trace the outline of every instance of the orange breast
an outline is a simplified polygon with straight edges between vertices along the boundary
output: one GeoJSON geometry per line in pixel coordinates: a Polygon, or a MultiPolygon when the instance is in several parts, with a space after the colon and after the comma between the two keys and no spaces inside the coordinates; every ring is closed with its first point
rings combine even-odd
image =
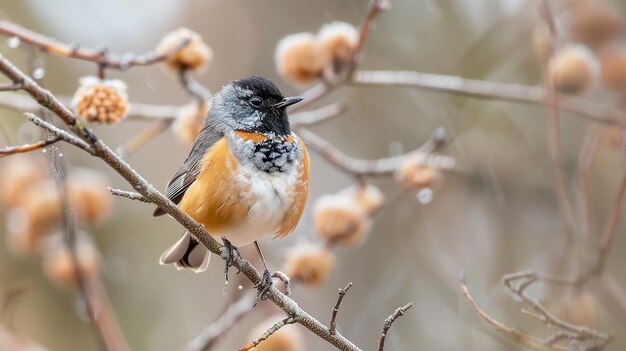
{"type": "Polygon", "coordinates": [[[210,232],[222,232],[244,221],[249,211],[250,198],[242,202],[242,196],[248,189],[243,188],[242,183],[235,181],[239,164],[224,138],[213,145],[206,153],[202,161],[200,173],[195,181],[186,192],[180,204],[180,208],[201,224],[210,232]]]}

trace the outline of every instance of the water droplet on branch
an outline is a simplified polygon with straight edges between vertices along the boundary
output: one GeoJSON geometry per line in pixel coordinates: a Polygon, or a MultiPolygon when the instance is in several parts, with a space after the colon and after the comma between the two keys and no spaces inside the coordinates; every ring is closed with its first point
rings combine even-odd
{"type": "Polygon", "coordinates": [[[7,43],[8,47],[13,49],[19,47],[21,40],[19,37],[15,36],[8,39],[7,38],[7,43]]]}

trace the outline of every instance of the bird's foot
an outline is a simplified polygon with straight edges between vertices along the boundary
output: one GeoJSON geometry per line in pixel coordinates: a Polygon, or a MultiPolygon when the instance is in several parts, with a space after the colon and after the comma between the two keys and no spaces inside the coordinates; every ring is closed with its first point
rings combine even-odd
{"type": "MultiPolygon", "coordinates": [[[[230,267],[233,267],[235,258],[237,257],[241,258],[240,252],[237,247],[232,244],[228,239],[222,237],[222,239],[225,249],[222,255],[225,261],[225,270],[224,270],[226,282],[228,283],[228,275],[230,267]]],[[[241,272],[238,270],[237,274],[241,272]]]]}
{"type": "Polygon", "coordinates": [[[257,288],[257,297],[254,305],[256,306],[256,304],[260,301],[267,299],[267,295],[269,292],[273,284],[272,277],[270,271],[266,269],[263,273],[263,276],[261,282],[254,286],[257,288]]]}

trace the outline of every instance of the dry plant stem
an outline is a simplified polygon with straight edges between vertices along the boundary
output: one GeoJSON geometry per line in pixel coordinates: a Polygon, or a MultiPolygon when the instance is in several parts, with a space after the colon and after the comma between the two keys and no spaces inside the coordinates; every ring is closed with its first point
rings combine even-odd
{"type": "Polygon", "coordinates": [[[146,203],[150,203],[150,201],[140,194],[135,192],[125,191],[124,190],[111,188],[110,187],[108,188],[112,195],[113,195],[126,198],[131,200],[135,200],[146,203]]]}
{"type": "Polygon", "coordinates": [[[582,231],[581,237],[584,238],[588,237],[591,231],[590,230],[589,220],[591,211],[589,197],[591,171],[596,154],[598,143],[598,134],[599,130],[598,126],[591,126],[587,132],[579,155],[577,180],[578,190],[578,211],[580,219],[580,227],[582,231]]]}
{"type": "Polygon", "coordinates": [[[626,192],[626,167],[623,167],[622,173],[623,172],[616,197],[604,231],[600,248],[597,268],[600,273],[603,270],[607,255],[613,241],[615,235],[621,212],[624,196],[626,192]]]}
{"type": "Polygon", "coordinates": [[[395,312],[386,319],[383,327],[379,343],[378,351],[383,351],[387,334],[389,330],[393,324],[397,319],[405,314],[407,310],[408,310],[413,306],[413,302],[411,302],[402,307],[395,310],[395,312]]]}
{"type": "Polygon", "coordinates": [[[214,347],[218,340],[238,322],[242,318],[253,309],[252,307],[256,300],[256,294],[246,294],[236,302],[232,304],[230,304],[226,311],[215,321],[203,330],[201,334],[188,343],[184,350],[187,351],[207,351],[214,347]]]}
{"type": "MultiPolygon", "coordinates": [[[[363,86],[385,86],[410,87],[433,91],[443,92],[477,98],[506,101],[545,106],[547,100],[548,92],[540,87],[476,80],[453,76],[407,71],[356,71],[351,84],[363,86]]],[[[626,127],[626,114],[616,109],[607,107],[579,98],[560,96],[560,107],[564,110],[576,113],[598,123],[618,125],[622,128],[626,127]]]]}
{"type": "Polygon", "coordinates": [[[19,146],[11,146],[3,148],[0,148],[0,158],[8,156],[14,154],[30,152],[36,150],[44,148],[59,141],[61,138],[57,136],[53,136],[55,137],[48,138],[44,140],[39,141],[35,143],[19,146]]]}
{"type": "Polygon", "coordinates": [[[335,305],[332,311],[331,319],[330,324],[330,334],[333,335],[336,333],[336,329],[337,325],[336,320],[339,309],[345,295],[352,286],[352,282],[350,282],[342,289],[338,289],[338,297],[335,305]]]}
{"type": "Polygon", "coordinates": [[[65,231],[64,240],[65,245],[70,253],[75,276],[78,283],[78,291],[90,320],[94,324],[98,336],[101,342],[105,345],[107,350],[114,351],[122,351],[129,350],[127,343],[117,324],[111,321],[116,319],[113,310],[105,311],[111,308],[103,289],[96,290],[96,278],[88,278],[81,271],[77,255],[77,237],[74,212],[70,207],[67,191],[66,178],[66,165],[62,158],[60,149],[56,147],[52,147],[49,153],[52,176],[55,178],[60,196],[63,211],[62,216],[62,223],[65,231]],[[104,314],[107,318],[101,318],[104,314]]]}
{"type": "Polygon", "coordinates": [[[127,158],[131,156],[138,151],[142,147],[162,133],[169,129],[172,124],[173,120],[168,120],[157,121],[151,126],[145,129],[140,132],[127,142],[121,146],[117,149],[117,153],[123,158],[127,158]]]}
{"type": "Polygon", "coordinates": [[[20,90],[22,87],[22,85],[18,83],[13,83],[9,84],[0,84],[0,92],[13,91],[20,90]]]}
{"type": "Polygon", "coordinates": [[[332,118],[337,116],[343,113],[347,110],[348,106],[344,103],[334,103],[314,110],[296,113],[289,116],[290,122],[292,127],[295,128],[306,126],[311,126],[325,122],[332,118]]]}
{"type": "MultiPolygon", "coordinates": [[[[561,135],[560,130],[560,103],[559,96],[556,91],[554,77],[546,77],[547,87],[546,104],[549,109],[548,134],[548,147],[551,158],[555,181],[556,193],[560,209],[565,223],[567,235],[572,243],[576,238],[576,224],[572,202],[568,194],[567,185],[567,178],[565,174],[560,142],[561,135]]],[[[546,0],[542,0],[540,9],[545,21],[548,25],[550,31],[551,43],[555,42],[558,37],[550,6],[546,0]]],[[[550,46],[550,56],[554,55],[554,47],[550,46]]],[[[547,67],[544,71],[547,71],[547,67]]]]}
{"type": "MultiPolygon", "coordinates": [[[[77,135],[93,150],[93,155],[101,159],[120,175],[140,194],[148,201],[158,206],[187,229],[193,237],[204,245],[213,253],[221,257],[225,255],[224,247],[204,230],[203,226],[195,221],[168,199],[134,170],[90,130],[81,123],[68,108],[49,92],[41,87],[11,63],[3,57],[0,57],[0,71],[11,80],[15,82],[24,82],[24,90],[43,106],[54,113],[77,135]]],[[[356,351],[360,349],[340,334],[330,335],[329,329],[298,306],[296,302],[283,294],[275,286],[268,291],[268,299],[281,309],[289,316],[297,317],[297,322],[340,350],[356,351]]],[[[262,277],[252,264],[246,260],[236,257],[234,261],[234,267],[238,268],[253,284],[261,283],[262,277]]]]}
{"type": "MultiPolygon", "coordinates": [[[[445,171],[458,171],[456,160],[452,157],[441,155],[433,155],[428,152],[420,151],[421,148],[402,155],[372,160],[357,159],[348,156],[338,149],[331,143],[305,128],[298,128],[298,133],[307,144],[309,148],[318,152],[329,162],[341,170],[357,177],[368,176],[381,176],[393,174],[406,158],[412,156],[423,156],[425,163],[445,171]]],[[[430,140],[427,144],[431,144],[430,140]]]]}
{"type": "Polygon", "coordinates": [[[190,70],[185,68],[183,68],[178,71],[179,75],[179,79],[182,86],[185,90],[188,93],[196,99],[201,103],[211,101],[212,95],[210,91],[194,79],[190,70]]]}
{"type": "Polygon", "coordinates": [[[171,50],[163,54],[159,54],[153,51],[140,55],[128,54],[120,56],[116,56],[107,54],[101,49],[82,48],[77,45],[63,43],[10,22],[6,21],[0,21],[0,34],[11,37],[18,37],[20,41],[39,48],[46,52],[61,56],[97,63],[101,67],[124,70],[134,66],[141,66],[154,64],[164,60],[175,54],[189,44],[189,40],[184,40],[171,50]]]}
{"type": "Polygon", "coordinates": [[[612,339],[611,335],[597,331],[587,327],[574,325],[557,318],[535,299],[530,297],[525,293],[525,289],[538,280],[538,276],[531,272],[519,272],[508,274],[503,277],[503,282],[505,286],[525,303],[531,307],[537,315],[537,319],[546,324],[554,326],[565,332],[570,333],[572,337],[581,340],[590,340],[595,339],[602,342],[606,345],[612,339]],[[519,281],[518,286],[513,283],[519,281]]]}
{"type": "Polygon", "coordinates": [[[288,317],[281,320],[276,323],[271,327],[262,335],[257,339],[251,342],[238,351],[248,351],[257,346],[261,343],[266,340],[276,332],[286,325],[293,324],[296,322],[296,319],[292,317],[288,317]]]}
{"type": "Polygon", "coordinates": [[[540,339],[531,335],[526,334],[514,328],[505,325],[492,317],[480,307],[471,294],[463,278],[461,279],[460,286],[461,291],[465,298],[476,313],[480,317],[495,328],[497,331],[508,335],[517,341],[535,350],[544,351],[550,351],[554,350],[563,351],[569,351],[569,348],[559,345],[553,345],[551,346],[547,345],[540,339]]]}

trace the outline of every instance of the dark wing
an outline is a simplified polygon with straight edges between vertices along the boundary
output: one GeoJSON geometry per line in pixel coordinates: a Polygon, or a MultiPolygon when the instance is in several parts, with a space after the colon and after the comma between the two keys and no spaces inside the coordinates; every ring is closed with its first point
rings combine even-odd
{"type": "MultiPolygon", "coordinates": [[[[205,126],[201,131],[199,135],[194,142],[187,158],[176,173],[172,177],[168,183],[165,193],[165,196],[173,202],[177,204],[181,201],[186,191],[196,179],[200,171],[202,159],[209,148],[223,137],[219,134],[215,133],[205,126]]],[[[160,216],[166,213],[160,207],[154,211],[153,216],[160,216]]]]}

